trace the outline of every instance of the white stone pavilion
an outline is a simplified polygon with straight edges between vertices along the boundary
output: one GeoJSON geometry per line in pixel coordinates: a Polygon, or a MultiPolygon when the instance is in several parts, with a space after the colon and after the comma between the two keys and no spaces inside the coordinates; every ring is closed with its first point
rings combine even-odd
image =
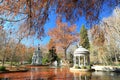
{"type": "Polygon", "coordinates": [[[35,65],[41,65],[42,63],[42,54],[40,50],[40,47],[38,47],[38,51],[37,49],[33,54],[32,59],[32,63],[30,64],[35,65]]]}
{"type": "Polygon", "coordinates": [[[74,52],[73,56],[75,57],[73,59],[74,63],[74,67],[76,64],[80,67],[83,66],[90,65],[90,59],[89,55],[90,55],[89,51],[81,46],[78,47],[80,48],[77,48],[74,52]]]}

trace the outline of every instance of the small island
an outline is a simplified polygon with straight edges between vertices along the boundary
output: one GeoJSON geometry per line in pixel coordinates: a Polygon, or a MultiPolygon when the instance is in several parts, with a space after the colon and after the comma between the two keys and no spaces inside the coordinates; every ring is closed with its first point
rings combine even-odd
{"type": "Polygon", "coordinates": [[[95,70],[91,69],[90,60],[89,55],[90,55],[89,51],[81,46],[78,47],[80,48],[77,48],[74,52],[73,56],[74,56],[73,60],[74,64],[72,68],[70,68],[70,71],[73,72],[82,72],[85,71],[83,72],[89,71],[93,71],[95,70]]]}

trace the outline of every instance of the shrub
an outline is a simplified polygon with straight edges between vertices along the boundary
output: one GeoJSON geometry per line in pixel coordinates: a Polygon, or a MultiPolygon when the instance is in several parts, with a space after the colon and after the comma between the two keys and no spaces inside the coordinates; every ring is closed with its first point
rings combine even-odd
{"type": "Polygon", "coordinates": [[[81,67],[78,67],[78,69],[81,69],[81,67]]]}
{"type": "Polygon", "coordinates": [[[59,67],[60,64],[60,60],[61,60],[58,56],[57,59],[57,64],[59,67]]]}
{"type": "Polygon", "coordinates": [[[77,64],[74,66],[76,70],[77,68],[78,70],[79,66],[77,64]]]}
{"type": "Polygon", "coordinates": [[[27,60],[30,65],[32,62],[32,57],[27,60]]]}
{"type": "Polygon", "coordinates": [[[6,69],[6,67],[4,66],[0,66],[0,71],[5,71],[6,69]]]}
{"type": "Polygon", "coordinates": [[[48,59],[49,58],[42,58],[42,64],[46,64],[48,61],[49,63],[48,59]]]}
{"type": "Polygon", "coordinates": [[[85,67],[88,69],[91,69],[91,65],[89,65],[85,67]]]}
{"type": "Polygon", "coordinates": [[[81,69],[86,69],[86,66],[82,66],[81,69]]]}

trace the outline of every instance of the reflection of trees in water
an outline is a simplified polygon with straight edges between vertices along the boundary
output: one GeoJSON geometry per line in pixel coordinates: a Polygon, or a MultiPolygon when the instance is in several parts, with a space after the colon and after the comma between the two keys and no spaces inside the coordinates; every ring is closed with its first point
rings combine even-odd
{"type": "Polygon", "coordinates": [[[106,72],[96,71],[98,72],[93,72],[92,75],[92,80],[120,80],[120,73],[114,72],[106,72]]]}
{"type": "Polygon", "coordinates": [[[52,75],[51,70],[46,67],[38,67],[40,66],[36,67],[38,66],[30,68],[30,74],[28,71],[29,75],[30,76],[23,78],[26,80],[52,80],[53,76],[53,73],[52,75]]]}
{"type": "Polygon", "coordinates": [[[37,66],[35,67],[30,67],[30,70],[27,72],[18,72],[17,74],[17,72],[13,74],[14,73],[10,73],[0,74],[0,80],[120,80],[120,73],[110,72],[105,72],[97,71],[90,73],[92,72],[84,72],[74,73],[69,71],[69,67],[68,69],[66,68],[54,68],[44,67],[46,66],[42,67],[37,66]]]}
{"type": "Polygon", "coordinates": [[[92,74],[90,73],[86,73],[82,72],[80,73],[74,73],[74,80],[91,80],[92,74]]]}

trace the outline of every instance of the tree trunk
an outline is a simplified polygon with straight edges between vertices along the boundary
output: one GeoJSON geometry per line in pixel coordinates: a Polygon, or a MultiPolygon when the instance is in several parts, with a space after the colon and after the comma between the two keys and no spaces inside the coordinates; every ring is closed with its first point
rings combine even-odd
{"type": "Polygon", "coordinates": [[[10,64],[11,62],[11,66],[12,68],[13,60],[13,55],[12,53],[10,64]]]}
{"type": "Polygon", "coordinates": [[[117,52],[114,47],[114,52],[115,62],[119,61],[117,59],[117,52]]]}
{"type": "Polygon", "coordinates": [[[4,53],[2,61],[2,66],[4,66],[5,60],[5,56],[6,58],[5,54],[6,53],[4,53]]]}
{"type": "Polygon", "coordinates": [[[11,64],[11,68],[13,64],[13,59],[15,54],[14,50],[11,56],[11,60],[10,62],[11,64]]]}
{"type": "Polygon", "coordinates": [[[67,51],[66,53],[67,49],[65,47],[64,52],[65,56],[65,60],[67,60],[67,51]]]}
{"type": "Polygon", "coordinates": [[[3,53],[2,65],[3,66],[4,66],[6,55],[6,40],[5,42],[5,47],[3,53]]]}

